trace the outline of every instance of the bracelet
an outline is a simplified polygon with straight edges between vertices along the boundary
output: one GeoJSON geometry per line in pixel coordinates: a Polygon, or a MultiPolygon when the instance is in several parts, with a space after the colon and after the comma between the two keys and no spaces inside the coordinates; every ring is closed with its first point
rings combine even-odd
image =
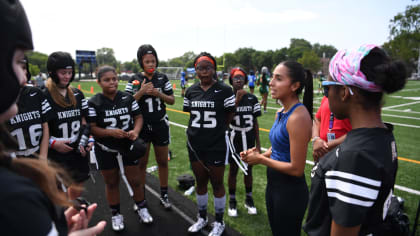
{"type": "Polygon", "coordinates": [[[313,145],[314,141],[315,141],[319,138],[321,138],[319,136],[316,136],[311,139],[313,145]]]}
{"type": "Polygon", "coordinates": [[[53,147],[56,142],[56,140],[53,140],[50,146],[50,148],[54,148],[53,147]]]}

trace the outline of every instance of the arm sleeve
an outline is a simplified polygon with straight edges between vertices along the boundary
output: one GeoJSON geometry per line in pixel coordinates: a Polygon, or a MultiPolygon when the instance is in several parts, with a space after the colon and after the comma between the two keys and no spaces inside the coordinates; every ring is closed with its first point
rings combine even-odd
{"type": "Polygon", "coordinates": [[[125,89],[125,93],[126,92],[130,94],[133,95],[133,87],[132,83],[135,79],[134,75],[132,78],[130,78],[126,85],[125,89]]]}
{"type": "Polygon", "coordinates": [[[261,107],[260,103],[259,103],[257,98],[254,95],[253,102],[254,102],[253,109],[253,115],[254,117],[258,117],[261,116],[261,107]]]}
{"type": "Polygon", "coordinates": [[[165,86],[164,84],[163,92],[167,95],[172,95],[173,93],[172,85],[166,75],[163,75],[165,80],[165,86]]]}
{"type": "Polygon", "coordinates": [[[380,170],[378,165],[369,160],[368,154],[361,151],[355,152],[343,152],[339,153],[339,158],[336,164],[332,170],[326,172],[325,181],[329,203],[329,207],[333,220],[340,225],[347,227],[351,227],[359,225],[364,221],[368,212],[378,198],[380,188],[382,184],[380,170]]]}
{"type": "Polygon", "coordinates": [[[89,112],[87,117],[86,118],[88,123],[97,123],[97,117],[96,108],[95,104],[91,101],[89,101],[88,104],[88,110],[89,112]]]}
{"type": "Polygon", "coordinates": [[[233,92],[232,88],[229,87],[224,94],[225,94],[224,104],[224,108],[226,112],[235,112],[235,96],[233,92]]]}
{"type": "Polygon", "coordinates": [[[56,117],[56,113],[53,110],[45,95],[44,94],[40,92],[39,95],[39,97],[41,105],[41,118],[42,122],[48,122],[56,117]]]}
{"type": "Polygon", "coordinates": [[[183,111],[186,112],[190,112],[191,110],[191,102],[189,98],[190,93],[188,92],[190,91],[188,88],[187,90],[184,97],[183,107],[183,111]]]}
{"type": "Polygon", "coordinates": [[[132,116],[135,117],[138,115],[142,114],[141,111],[141,110],[137,102],[134,98],[133,96],[132,99],[131,108],[132,116]]]}

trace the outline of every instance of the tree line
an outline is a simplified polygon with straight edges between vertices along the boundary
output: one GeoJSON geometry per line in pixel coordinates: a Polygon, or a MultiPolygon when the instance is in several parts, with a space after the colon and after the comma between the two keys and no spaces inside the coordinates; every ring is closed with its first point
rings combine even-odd
{"type": "MultiPolygon", "coordinates": [[[[232,67],[240,66],[249,72],[251,70],[258,71],[264,66],[268,67],[271,71],[280,61],[290,60],[297,61],[314,73],[327,73],[329,59],[336,53],[337,49],[331,45],[325,45],[317,43],[312,44],[305,39],[291,38],[289,47],[285,47],[273,50],[262,51],[247,47],[238,49],[233,52],[228,52],[216,57],[217,63],[219,66],[218,70],[228,72],[232,67]]],[[[410,74],[415,71],[420,49],[420,4],[407,6],[404,13],[399,13],[390,20],[390,30],[389,41],[384,43],[383,47],[393,59],[398,59],[403,61],[406,65],[410,74]]],[[[130,71],[134,73],[142,71],[136,59],[125,62],[118,61],[115,57],[113,48],[105,48],[97,49],[96,54],[98,66],[105,64],[114,66],[118,72],[130,71]]],[[[194,52],[188,51],[181,56],[166,60],[159,61],[159,67],[181,67],[186,68],[193,67],[193,61],[196,56],[194,52]]],[[[27,54],[30,64],[30,71],[33,76],[41,72],[47,73],[46,64],[48,55],[34,51],[27,54]]],[[[89,65],[83,64],[82,72],[89,71],[89,65]]]]}

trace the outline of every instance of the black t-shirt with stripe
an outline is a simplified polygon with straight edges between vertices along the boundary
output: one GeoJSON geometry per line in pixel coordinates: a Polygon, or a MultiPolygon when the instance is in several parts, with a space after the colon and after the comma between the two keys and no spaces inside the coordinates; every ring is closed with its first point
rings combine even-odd
{"type": "MultiPolygon", "coordinates": [[[[50,136],[61,139],[69,139],[73,142],[75,142],[80,133],[80,129],[82,125],[82,117],[87,117],[88,111],[88,105],[83,93],[79,90],[75,88],[71,88],[76,99],[76,106],[63,107],[55,103],[51,95],[47,89],[43,90],[53,110],[56,114],[56,118],[49,122],[49,128],[50,136]]],[[[63,155],[55,150],[50,148],[49,151],[49,155],[56,156],[63,155]]],[[[69,95],[66,96],[67,101],[69,101],[69,95]]],[[[73,146],[73,143],[68,144],[73,146]]],[[[74,153],[71,152],[67,154],[74,153]]]]}
{"type": "Polygon", "coordinates": [[[11,135],[15,137],[18,143],[18,151],[24,151],[30,149],[38,149],[43,136],[42,124],[55,118],[55,114],[52,110],[50,105],[42,91],[38,88],[30,86],[26,86],[22,88],[18,103],[18,113],[6,123],[8,129],[11,135]]]}
{"type": "Polygon", "coordinates": [[[221,82],[217,82],[205,92],[201,87],[199,83],[196,83],[187,89],[184,99],[183,111],[191,113],[187,131],[188,139],[193,148],[200,151],[213,150],[215,151],[226,150],[226,146],[225,133],[227,129],[226,120],[227,113],[235,111],[235,97],[231,87],[221,82]]]}
{"type": "Polygon", "coordinates": [[[388,129],[380,128],[361,128],[350,131],[342,144],[325,155],[313,168],[311,173],[312,181],[310,195],[310,201],[307,219],[304,229],[309,235],[329,235],[331,228],[331,220],[344,227],[350,227],[361,225],[361,233],[366,234],[375,232],[383,222],[389,206],[398,166],[396,145],[392,130],[392,126],[388,124],[388,129]]]}
{"type": "MultiPolygon", "coordinates": [[[[157,97],[150,95],[145,94],[137,101],[141,109],[144,121],[144,123],[155,123],[161,121],[165,117],[166,113],[166,106],[163,100],[157,97]]],[[[135,79],[139,81],[141,85],[145,79],[147,84],[147,82],[152,82],[154,87],[155,88],[167,95],[172,95],[173,93],[172,85],[166,75],[157,71],[153,75],[150,81],[146,76],[141,73],[137,74],[137,75],[130,79],[126,86],[125,91],[131,94],[133,94],[138,91],[134,91],[132,83],[135,79]]]]}
{"type": "MultiPolygon", "coordinates": [[[[138,104],[132,95],[121,91],[118,91],[113,101],[101,94],[100,92],[88,100],[89,108],[89,114],[87,119],[89,123],[96,123],[97,127],[108,129],[121,129],[128,132],[134,128],[134,118],[139,115],[141,115],[141,111],[138,104]]],[[[96,141],[112,149],[118,149],[125,148],[127,143],[131,143],[126,139],[118,139],[111,137],[95,137],[96,141]]]]}
{"type": "Polygon", "coordinates": [[[261,116],[261,107],[256,96],[252,94],[248,93],[244,95],[236,108],[235,115],[231,123],[231,125],[236,126],[234,127],[246,128],[253,127],[254,123],[254,120],[259,116],[261,116]]]}

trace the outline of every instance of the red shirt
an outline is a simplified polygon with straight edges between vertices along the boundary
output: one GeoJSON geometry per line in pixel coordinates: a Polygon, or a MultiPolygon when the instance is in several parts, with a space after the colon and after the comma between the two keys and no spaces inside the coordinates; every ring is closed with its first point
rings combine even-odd
{"type": "Polygon", "coordinates": [[[329,108],[328,98],[324,96],[321,102],[320,108],[318,110],[316,114],[316,118],[320,121],[320,138],[326,141],[327,141],[327,134],[328,132],[335,133],[335,139],[336,139],[342,136],[352,129],[349,119],[340,120],[334,117],[333,120],[333,125],[331,131],[329,131],[329,124],[330,120],[331,112],[329,108]]]}

